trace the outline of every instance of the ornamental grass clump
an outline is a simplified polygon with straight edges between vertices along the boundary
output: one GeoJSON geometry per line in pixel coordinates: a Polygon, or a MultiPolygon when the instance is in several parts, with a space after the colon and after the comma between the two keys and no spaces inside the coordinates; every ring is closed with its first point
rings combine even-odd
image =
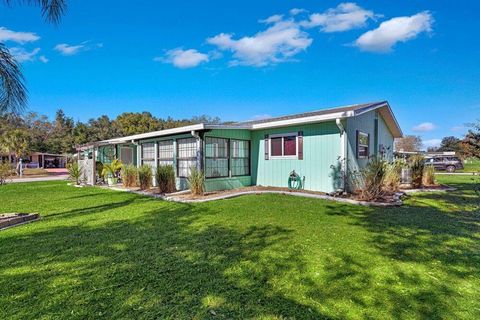
{"type": "Polygon", "coordinates": [[[80,180],[82,176],[82,169],[77,162],[73,162],[73,163],[68,164],[67,169],[69,175],[69,179],[72,181],[74,181],[76,185],[79,185],[80,184],[80,180]]]}
{"type": "Polygon", "coordinates": [[[150,189],[150,188],[152,184],[152,179],[153,175],[152,172],[152,168],[148,165],[142,165],[138,170],[138,181],[140,189],[143,190],[150,189]]]}
{"type": "Polygon", "coordinates": [[[127,165],[122,168],[121,173],[122,182],[124,187],[136,187],[138,183],[137,181],[138,179],[138,169],[133,165],[127,165]]]}
{"type": "Polygon", "coordinates": [[[423,174],[425,165],[424,162],[424,158],[419,155],[418,155],[411,157],[409,165],[411,170],[412,182],[412,187],[414,188],[418,188],[422,186],[423,178],[423,174]]]}
{"type": "Polygon", "coordinates": [[[423,174],[422,182],[424,186],[432,186],[436,184],[435,181],[435,170],[433,166],[432,165],[428,165],[426,166],[425,166],[423,174]]]}
{"type": "Polygon", "coordinates": [[[174,192],[176,188],[175,185],[175,176],[174,167],[171,165],[161,165],[157,167],[155,175],[156,182],[160,193],[169,193],[174,192]]]}
{"type": "Polygon", "coordinates": [[[359,191],[360,191],[359,196],[361,200],[368,201],[372,201],[376,200],[380,198],[384,195],[384,182],[386,174],[386,163],[384,160],[377,158],[372,158],[368,163],[365,168],[360,171],[362,186],[359,191]]]}
{"type": "Polygon", "coordinates": [[[389,191],[390,192],[395,192],[399,190],[401,182],[401,173],[403,166],[404,168],[404,163],[403,163],[399,161],[394,161],[394,162],[386,164],[385,172],[384,185],[385,190],[389,191]]]}
{"type": "Polygon", "coordinates": [[[190,174],[187,179],[189,187],[193,195],[203,195],[204,193],[204,188],[205,176],[203,172],[195,167],[192,167],[191,170],[190,174]]]}

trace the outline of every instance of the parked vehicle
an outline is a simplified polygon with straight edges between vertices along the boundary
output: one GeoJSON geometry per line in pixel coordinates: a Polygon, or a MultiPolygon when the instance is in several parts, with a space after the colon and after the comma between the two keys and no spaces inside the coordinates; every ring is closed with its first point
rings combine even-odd
{"type": "Polygon", "coordinates": [[[464,168],[462,161],[457,157],[436,156],[438,157],[434,157],[426,158],[425,163],[427,165],[432,165],[435,169],[436,171],[440,171],[455,172],[456,170],[460,170],[464,168]]]}

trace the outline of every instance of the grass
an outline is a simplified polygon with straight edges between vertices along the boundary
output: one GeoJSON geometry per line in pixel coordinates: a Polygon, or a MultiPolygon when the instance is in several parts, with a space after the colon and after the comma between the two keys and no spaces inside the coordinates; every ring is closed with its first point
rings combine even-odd
{"type": "Polygon", "coordinates": [[[464,169],[459,171],[464,172],[480,172],[480,159],[475,159],[477,160],[471,160],[464,162],[464,169]]]}
{"type": "Polygon", "coordinates": [[[171,203],[131,194],[94,188],[74,188],[58,182],[7,185],[0,190],[0,212],[41,212],[43,220],[0,232],[0,319],[233,319],[320,319],[325,318],[480,319],[480,214],[469,176],[441,176],[440,181],[458,187],[458,191],[446,193],[424,193],[409,198],[402,208],[374,209],[325,201],[280,195],[245,196],[233,199],[192,205],[171,203]]]}

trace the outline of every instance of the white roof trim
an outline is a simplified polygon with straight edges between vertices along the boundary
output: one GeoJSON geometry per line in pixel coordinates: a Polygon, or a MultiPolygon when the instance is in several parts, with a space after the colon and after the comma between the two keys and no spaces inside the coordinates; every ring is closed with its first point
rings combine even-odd
{"type": "Polygon", "coordinates": [[[280,127],[293,125],[298,124],[312,123],[326,121],[334,120],[338,118],[343,118],[350,117],[354,115],[352,111],[345,112],[341,112],[333,113],[322,115],[309,116],[305,117],[297,118],[282,120],[268,122],[255,124],[251,125],[251,130],[270,128],[280,127]]]}
{"type": "Polygon", "coordinates": [[[169,135],[181,133],[188,133],[192,131],[201,130],[205,130],[205,125],[202,123],[198,124],[169,129],[162,130],[156,131],[140,134],[123,137],[100,141],[100,143],[118,143],[151,138],[169,135]]]}

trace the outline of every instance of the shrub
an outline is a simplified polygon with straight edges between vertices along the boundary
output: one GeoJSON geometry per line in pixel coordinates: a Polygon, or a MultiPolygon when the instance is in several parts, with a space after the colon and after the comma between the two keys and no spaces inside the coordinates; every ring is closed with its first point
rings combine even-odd
{"type": "Polygon", "coordinates": [[[159,192],[164,193],[169,193],[174,192],[176,188],[175,185],[175,174],[174,169],[172,165],[162,165],[157,167],[155,177],[157,185],[159,189],[159,192]]]}
{"type": "Polygon", "coordinates": [[[1,163],[0,161],[0,185],[2,185],[6,184],[8,178],[14,174],[14,171],[9,163],[1,163]]]}
{"type": "Polygon", "coordinates": [[[422,184],[424,168],[424,158],[421,156],[417,155],[410,158],[410,163],[409,165],[411,170],[412,180],[412,187],[417,188],[421,186],[422,184]]]}
{"type": "Polygon", "coordinates": [[[152,183],[152,179],[153,175],[152,174],[152,170],[151,166],[147,165],[142,165],[138,170],[138,180],[139,186],[141,190],[149,189],[151,187],[152,183]]]}
{"type": "Polygon", "coordinates": [[[68,164],[67,168],[69,176],[69,179],[75,182],[76,186],[80,184],[80,179],[82,176],[82,169],[78,164],[77,162],[72,162],[74,163],[68,164]]]}
{"type": "Polygon", "coordinates": [[[125,165],[121,170],[121,174],[122,182],[124,187],[133,187],[137,186],[138,171],[136,167],[133,165],[125,165]]]}
{"type": "Polygon", "coordinates": [[[433,166],[432,165],[428,165],[424,167],[423,178],[422,182],[424,186],[430,186],[435,185],[435,171],[433,166]]]}
{"type": "Polygon", "coordinates": [[[113,178],[117,176],[117,172],[118,172],[122,169],[123,165],[121,161],[117,159],[115,159],[110,163],[104,163],[101,175],[105,178],[109,177],[113,177],[113,178]]]}
{"type": "Polygon", "coordinates": [[[385,165],[386,169],[384,181],[384,186],[385,190],[392,192],[394,192],[398,191],[401,183],[401,171],[403,167],[403,163],[396,161],[385,165]]]}
{"type": "Polygon", "coordinates": [[[187,179],[190,190],[191,190],[192,194],[197,195],[203,195],[204,193],[204,186],[205,176],[203,172],[195,167],[192,167],[191,170],[189,177],[187,179]]]}
{"type": "Polygon", "coordinates": [[[360,171],[360,177],[362,182],[362,186],[359,191],[360,191],[360,199],[367,201],[372,201],[377,199],[381,197],[384,193],[383,189],[386,172],[386,163],[384,160],[376,158],[371,158],[366,167],[360,171]]]}

